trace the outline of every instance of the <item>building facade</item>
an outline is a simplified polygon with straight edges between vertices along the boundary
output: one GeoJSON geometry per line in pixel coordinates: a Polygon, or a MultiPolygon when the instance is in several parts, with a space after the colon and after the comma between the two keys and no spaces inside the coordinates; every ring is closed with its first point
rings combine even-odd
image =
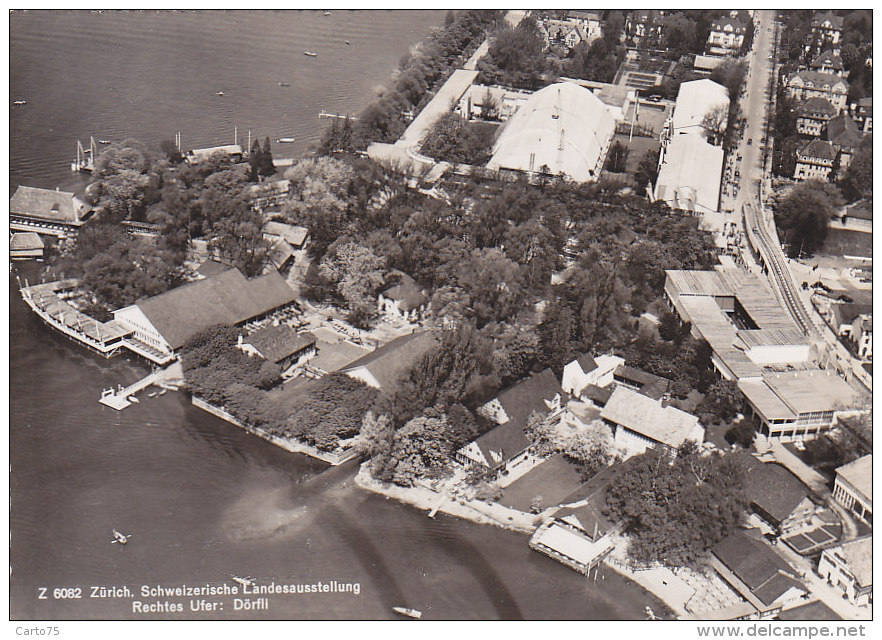
{"type": "Polygon", "coordinates": [[[848,601],[859,606],[869,606],[872,601],[872,536],[865,536],[824,550],[819,561],[818,574],[830,584],[841,591],[848,601]]]}
{"type": "Polygon", "coordinates": [[[836,109],[824,98],[815,97],[807,100],[800,106],[799,113],[797,120],[797,130],[799,134],[816,137],[821,137],[826,125],[836,114],[836,109]]]}
{"type": "Polygon", "coordinates": [[[834,499],[848,509],[859,519],[872,526],[872,453],[836,469],[837,473],[833,493],[834,499]]]}
{"type": "Polygon", "coordinates": [[[838,112],[846,108],[849,86],[846,80],[834,74],[824,73],[813,71],[801,71],[790,74],[786,83],[788,95],[797,100],[805,100],[815,97],[825,98],[838,112]]]}
{"type": "Polygon", "coordinates": [[[796,152],[796,165],[793,178],[800,181],[814,179],[828,181],[838,154],[830,142],[822,140],[813,140],[796,152]]]}

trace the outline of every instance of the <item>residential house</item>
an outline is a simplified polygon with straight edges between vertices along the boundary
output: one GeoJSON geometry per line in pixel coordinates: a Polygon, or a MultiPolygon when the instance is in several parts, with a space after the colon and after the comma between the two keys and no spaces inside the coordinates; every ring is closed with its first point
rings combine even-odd
{"type": "Polygon", "coordinates": [[[620,364],[613,372],[613,382],[616,387],[623,387],[637,392],[644,396],[657,400],[668,399],[673,382],[666,378],[652,374],[625,364],[620,364]]]}
{"type": "Polygon", "coordinates": [[[545,40],[546,47],[561,46],[565,47],[567,50],[571,50],[579,44],[587,41],[587,35],[580,21],[567,19],[563,20],[548,19],[543,21],[541,29],[545,40]]]}
{"type": "Polygon", "coordinates": [[[822,432],[831,429],[839,413],[851,409],[856,401],[856,392],[843,380],[830,370],[811,369],[805,370],[763,373],[760,379],[742,379],[737,384],[745,397],[751,413],[761,422],[760,433],[769,437],[789,441],[813,437],[822,432]]]}
{"type": "Polygon", "coordinates": [[[496,398],[481,406],[477,412],[499,425],[457,451],[455,459],[468,466],[478,466],[502,475],[522,471],[527,467],[533,466],[540,460],[530,454],[531,443],[524,432],[531,414],[549,415],[551,419],[558,418],[563,410],[563,391],[549,368],[518,383],[499,394],[496,398]]]}
{"type": "Polygon", "coordinates": [[[10,239],[10,255],[11,259],[16,260],[43,258],[44,243],[40,236],[34,232],[20,232],[13,233],[10,239]]]}
{"type": "Polygon", "coordinates": [[[671,406],[666,406],[664,401],[653,399],[629,388],[617,387],[613,392],[600,413],[602,420],[613,429],[615,444],[629,456],[643,453],[648,449],[655,449],[673,455],[680,446],[689,441],[699,444],[704,441],[704,428],[700,425],[697,417],[671,406]]]}
{"type": "Polygon", "coordinates": [[[18,186],[10,201],[9,211],[10,219],[10,230],[32,232],[60,237],[66,237],[75,233],[89,218],[93,212],[93,207],[82,200],[71,192],[24,186],[18,186]]]}
{"type": "Polygon", "coordinates": [[[872,359],[872,337],[873,333],[872,314],[862,314],[853,322],[852,327],[851,336],[856,348],[859,359],[872,359]]]}
{"type": "Polygon", "coordinates": [[[707,42],[707,52],[713,55],[726,55],[731,56],[739,54],[751,23],[746,13],[738,10],[731,10],[729,14],[712,22],[707,42]]]}
{"type": "Polygon", "coordinates": [[[743,617],[753,619],[772,619],[785,607],[798,602],[808,594],[808,590],[799,579],[798,573],[781,557],[762,541],[758,531],[751,530],[747,532],[739,531],[720,542],[712,548],[710,563],[720,576],[736,590],[753,608],[753,613],[743,617]]]}
{"type": "Polygon", "coordinates": [[[780,612],[776,619],[778,620],[795,622],[812,621],[832,621],[843,620],[839,615],[820,600],[816,599],[805,604],[796,606],[780,612]]]}
{"type": "Polygon", "coordinates": [[[308,245],[309,233],[308,229],[302,226],[293,225],[278,221],[269,221],[264,226],[262,232],[265,239],[271,242],[280,240],[284,240],[295,250],[302,250],[308,245]]]}
{"type": "Polygon", "coordinates": [[[612,355],[602,355],[595,358],[586,353],[564,366],[561,386],[566,393],[578,398],[586,387],[590,385],[598,387],[608,387],[613,381],[613,372],[626,361],[622,358],[612,355]]]}
{"type": "Polygon", "coordinates": [[[415,332],[396,338],[377,349],[350,363],[340,371],[353,378],[357,379],[374,388],[389,392],[394,391],[400,381],[421,358],[438,344],[437,339],[431,331],[415,331],[415,332]]]}
{"type": "Polygon", "coordinates": [[[818,43],[828,43],[832,45],[838,45],[841,38],[841,32],[843,24],[843,17],[835,15],[831,10],[824,12],[819,12],[814,15],[811,24],[812,28],[812,32],[815,36],[818,43]]]}
{"type": "Polygon", "coordinates": [[[661,39],[663,31],[663,25],[662,23],[665,11],[661,10],[635,10],[630,13],[627,18],[625,24],[625,35],[634,45],[638,45],[647,38],[657,43],[661,39]]]}
{"type": "Polygon", "coordinates": [[[818,574],[830,584],[841,590],[850,602],[857,605],[870,606],[872,599],[872,535],[867,535],[824,550],[819,561],[818,574]]]}
{"type": "Polygon", "coordinates": [[[872,97],[860,98],[854,107],[854,118],[860,125],[861,131],[865,133],[872,133],[872,97]]]}
{"type": "Polygon", "coordinates": [[[841,504],[848,509],[859,519],[872,526],[872,454],[868,454],[856,460],[836,469],[836,477],[833,494],[834,498],[841,504]]]}
{"type": "Polygon", "coordinates": [[[836,150],[830,142],[823,140],[812,140],[796,152],[796,166],[793,179],[800,180],[818,180],[825,181],[829,179],[830,174],[833,170],[837,154],[836,150]]]}
{"type": "Polygon", "coordinates": [[[752,456],[745,456],[746,465],[743,486],[751,511],[757,515],[779,535],[785,535],[808,524],[819,508],[812,499],[810,490],[800,479],[782,465],[774,462],[762,463],[752,456]]]}
{"type": "Polygon", "coordinates": [[[228,269],[208,277],[178,287],[113,312],[114,320],[134,333],[128,340],[133,350],[141,349],[146,357],[177,352],[188,340],[201,331],[217,324],[239,326],[263,319],[297,303],[294,292],[276,271],[249,280],[237,269],[228,269]]]}
{"type": "Polygon", "coordinates": [[[597,11],[576,10],[568,11],[567,19],[580,22],[585,33],[585,41],[587,45],[594,41],[594,40],[603,36],[601,12],[597,11]]]}
{"type": "Polygon", "coordinates": [[[239,348],[250,355],[256,356],[279,365],[283,373],[288,371],[292,367],[302,364],[316,352],[316,337],[308,332],[299,333],[287,325],[282,324],[263,327],[244,337],[240,335],[238,341],[239,348]]]}
{"type": "Polygon", "coordinates": [[[797,120],[797,131],[801,134],[816,137],[821,137],[827,122],[831,120],[836,114],[837,110],[831,105],[827,99],[819,97],[813,97],[805,101],[800,105],[797,120]]]}
{"type": "Polygon", "coordinates": [[[826,317],[828,323],[839,337],[851,338],[854,322],[861,314],[872,314],[872,304],[848,303],[842,303],[838,304],[831,304],[829,312],[826,317]]]}
{"type": "Polygon", "coordinates": [[[378,307],[381,314],[389,315],[408,322],[417,322],[423,318],[428,306],[429,300],[414,279],[401,272],[394,272],[387,282],[396,281],[394,285],[381,292],[378,297],[378,307]]]}
{"type": "Polygon", "coordinates": [[[293,247],[285,239],[281,238],[271,244],[267,254],[270,261],[279,272],[284,272],[294,264],[295,260],[295,252],[293,247]]]}
{"type": "Polygon", "coordinates": [[[831,119],[826,126],[826,137],[838,153],[840,175],[846,169],[863,138],[857,125],[851,117],[844,113],[831,119]]]}
{"type": "Polygon", "coordinates": [[[841,77],[845,76],[845,72],[843,62],[839,54],[830,49],[821,52],[809,63],[809,70],[827,74],[833,74],[841,77]]]}
{"type": "Polygon", "coordinates": [[[250,192],[251,206],[257,212],[262,213],[270,209],[279,207],[290,195],[290,180],[284,179],[278,180],[269,180],[250,186],[250,192]]]}
{"type": "Polygon", "coordinates": [[[787,77],[786,84],[788,95],[797,100],[806,100],[813,97],[825,98],[838,112],[845,109],[849,88],[849,84],[845,79],[833,74],[810,71],[796,71],[787,77]]]}

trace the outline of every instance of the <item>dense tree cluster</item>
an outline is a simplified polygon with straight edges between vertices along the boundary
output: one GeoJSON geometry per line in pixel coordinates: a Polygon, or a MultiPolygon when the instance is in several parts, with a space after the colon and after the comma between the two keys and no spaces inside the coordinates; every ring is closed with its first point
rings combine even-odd
{"type": "Polygon", "coordinates": [[[843,195],[849,203],[862,198],[872,198],[873,176],[872,137],[868,135],[864,138],[852,157],[839,182],[839,186],[843,195]]]}
{"type": "Polygon", "coordinates": [[[693,446],[683,446],[671,465],[664,456],[649,453],[638,457],[619,473],[607,492],[606,504],[613,516],[624,522],[626,532],[630,537],[628,554],[639,563],[660,563],[671,567],[694,566],[711,547],[732,533],[741,525],[747,501],[742,488],[743,462],[739,454],[699,454],[693,446]]]}
{"type": "Polygon", "coordinates": [[[528,90],[536,90],[554,81],[560,73],[560,63],[558,59],[545,51],[545,43],[535,19],[531,16],[526,16],[519,25],[513,28],[503,22],[494,33],[487,54],[477,63],[480,72],[479,83],[493,85],[498,84],[528,90]]]}
{"type": "Polygon", "coordinates": [[[333,373],[322,378],[314,384],[288,418],[284,435],[298,438],[324,451],[332,451],[338,448],[340,441],[358,436],[363,418],[375,401],[377,394],[375,390],[361,382],[341,373],[333,373]]]}
{"type": "Polygon", "coordinates": [[[441,117],[432,127],[422,142],[421,153],[436,160],[459,164],[482,166],[488,162],[490,158],[496,127],[490,124],[479,122],[470,122],[465,118],[453,113],[448,113],[441,117]]]}
{"type": "Polygon", "coordinates": [[[842,206],[844,202],[841,194],[835,185],[817,180],[809,180],[796,185],[787,195],[778,202],[775,208],[775,222],[781,233],[782,242],[786,245],[788,254],[792,259],[805,255],[811,256],[822,246],[827,235],[828,225],[832,217],[842,206]]]}

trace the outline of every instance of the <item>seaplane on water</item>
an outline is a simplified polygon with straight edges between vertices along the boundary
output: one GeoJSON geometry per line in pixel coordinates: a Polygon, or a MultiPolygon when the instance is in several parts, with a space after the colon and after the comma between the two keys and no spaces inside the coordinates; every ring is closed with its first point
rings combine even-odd
{"type": "Polygon", "coordinates": [[[214,93],[218,96],[223,96],[225,95],[223,91],[218,91],[214,93]]]}
{"type": "Polygon", "coordinates": [[[401,615],[412,618],[417,619],[421,619],[422,615],[421,611],[412,608],[395,606],[392,607],[393,611],[401,615]]]}
{"type": "Polygon", "coordinates": [[[132,534],[124,534],[113,528],[112,533],[114,538],[111,542],[111,544],[117,543],[123,545],[127,544],[129,538],[132,537],[132,534]]]}
{"type": "Polygon", "coordinates": [[[243,578],[235,575],[230,576],[233,581],[239,584],[244,588],[256,586],[256,581],[252,577],[248,576],[243,578]]]}

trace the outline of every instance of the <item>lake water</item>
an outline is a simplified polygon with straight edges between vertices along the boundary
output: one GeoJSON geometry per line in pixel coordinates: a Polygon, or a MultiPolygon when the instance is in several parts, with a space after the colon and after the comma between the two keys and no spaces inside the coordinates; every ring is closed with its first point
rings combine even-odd
{"type": "MultiPolygon", "coordinates": [[[[142,365],[120,358],[105,361],[50,331],[22,303],[10,278],[10,513],[11,615],[14,619],[392,619],[392,605],[413,606],[430,619],[643,619],[643,606],[664,607],[640,588],[606,569],[595,583],[528,548],[526,536],[443,516],[431,520],[422,512],[353,487],[354,463],[335,468],[275,447],[191,406],[182,393],[147,398],[120,413],[97,403],[102,388],[136,380],[146,372],[142,365]],[[317,593],[268,596],[269,610],[235,611],[232,597],[213,598],[225,607],[215,612],[190,611],[190,597],[139,597],[141,585],[169,587],[231,584],[231,575],[255,577],[259,583],[358,583],[361,593],[317,593]],[[132,598],[89,599],[91,586],[128,587],[138,600],[182,602],[183,614],[132,612],[132,598]],[[113,527],[134,535],[126,547],[109,543],[113,527]]],[[[234,124],[274,137],[294,133],[300,152],[318,135],[318,110],[355,112],[429,26],[443,21],[443,12],[365,13],[334,11],[332,15],[247,13],[221,14],[12,14],[12,95],[29,101],[12,112],[11,182],[51,187],[69,178],[68,165],[75,140],[89,134],[116,139],[130,136],[153,142],[181,129],[187,147],[226,142],[234,124]],[[303,50],[317,51],[318,58],[304,58],[303,50]]],[[[38,264],[17,269],[33,283],[38,264]]]]}

